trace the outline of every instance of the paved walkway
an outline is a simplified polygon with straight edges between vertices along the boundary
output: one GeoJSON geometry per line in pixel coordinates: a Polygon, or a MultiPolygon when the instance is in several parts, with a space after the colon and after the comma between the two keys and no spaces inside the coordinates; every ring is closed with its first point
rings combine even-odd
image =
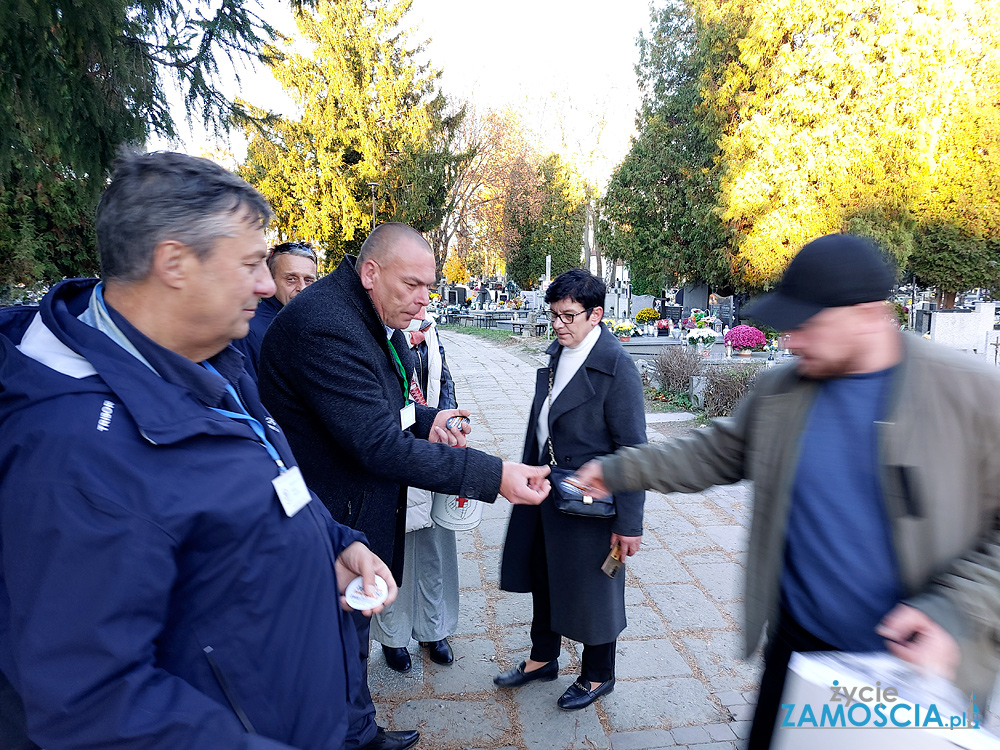
{"type": "MultiPolygon", "coordinates": [[[[615,692],[582,711],[562,712],[554,702],[578,674],[580,645],[564,639],[560,679],[507,692],[493,687],[492,677],[528,656],[531,595],[500,592],[497,584],[500,554],[510,505],[501,498],[486,509],[482,523],[475,531],[458,533],[461,597],[460,629],[451,640],[457,661],[446,668],[432,663],[415,641],[410,643],[414,669],[404,676],[387,668],[378,645],[373,643],[369,672],[381,724],[394,728],[420,728],[424,750],[525,750],[679,748],[732,750],[748,732],[760,663],[739,661],[741,594],[749,519],[747,487],[741,484],[694,494],[647,494],[643,547],[627,567],[626,594],[628,625],[618,642],[615,692]]],[[[472,447],[519,461],[534,383],[534,371],[544,360],[519,345],[501,347],[478,337],[442,332],[460,403],[473,413],[472,447]]],[[[656,429],[674,415],[648,415],[650,441],[664,438],[656,429]]]]}

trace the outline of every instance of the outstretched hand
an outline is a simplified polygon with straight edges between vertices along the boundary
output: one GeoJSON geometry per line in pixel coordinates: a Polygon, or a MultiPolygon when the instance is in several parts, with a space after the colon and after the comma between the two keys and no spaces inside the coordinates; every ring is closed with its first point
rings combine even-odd
{"type": "Polygon", "coordinates": [[[510,462],[503,462],[500,494],[513,504],[538,505],[548,496],[551,488],[547,477],[550,472],[549,466],[531,466],[523,464],[510,462]]]}
{"type": "Polygon", "coordinates": [[[591,460],[582,466],[570,479],[577,487],[591,496],[600,499],[606,498],[611,494],[604,482],[603,469],[600,460],[591,460]]]}

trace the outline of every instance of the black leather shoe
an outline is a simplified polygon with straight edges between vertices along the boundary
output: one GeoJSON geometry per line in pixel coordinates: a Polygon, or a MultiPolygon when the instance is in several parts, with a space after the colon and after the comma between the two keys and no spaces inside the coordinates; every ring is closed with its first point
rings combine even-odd
{"type": "Polygon", "coordinates": [[[544,666],[529,672],[524,671],[527,662],[523,661],[517,666],[493,678],[494,684],[500,687],[518,687],[535,680],[551,681],[557,679],[559,669],[558,660],[552,660],[544,666]]]}
{"type": "Polygon", "coordinates": [[[359,748],[359,750],[405,750],[417,744],[419,740],[419,734],[416,730],[400,731],[388,731],[378,726],[376,735],[371,741],[359,748]]]}
{"type": "Polygon", "coordinates": [[[590,705],[600,697],[614,691],[615,681],[613,677],[607,681],[602,683],[592,690],[588,689],[589,683],[582,683],[578,680],[569,687],[557,701],[557,705],[563,710],[575,710],[582,709],[590,705]]]}
{"type": "Polygon", "coordinates": [[[454,659],[453,652],[447,639],[430,642],[421,642],[420,645],[428,648],[431,660],[437,664],[446,665],[453,663],[454,659]]]}
{"type": "Polygon", "coordinates": [[[382,650],[387,665],[392,669],[398,672],[404,673],[410,671],[412,666],[410,654],[406,648],[396,648],[383,646],[382,650]]]}

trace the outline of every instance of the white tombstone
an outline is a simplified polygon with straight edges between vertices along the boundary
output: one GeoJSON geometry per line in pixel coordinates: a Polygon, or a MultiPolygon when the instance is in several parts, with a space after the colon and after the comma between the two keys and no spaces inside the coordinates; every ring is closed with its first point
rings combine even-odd
{"type": "Polygon", "coordinates": [[[977,303],[973,311],[938,310],[931,312],[930,339],[950,347],[993,361],[994,349],[991,345],[996,339],[997,332],[993,330],[996,311],[996,303],[992,302],[977,303]]]}

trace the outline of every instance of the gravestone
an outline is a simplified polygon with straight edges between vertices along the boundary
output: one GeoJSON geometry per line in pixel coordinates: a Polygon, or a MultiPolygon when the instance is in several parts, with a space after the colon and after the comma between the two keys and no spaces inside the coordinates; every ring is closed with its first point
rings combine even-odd
{"type": "Polygon", "coordinates": [[[683,299],[683,307],[685,316],[690,315],[690,310],[695,308],[703,310],[708,309],[709,288],[707,284],[690,284],[683,287],[684,296],[683,299]]]}
{"type": "Polygon", "coordinates": [[[731,327],[733,326],[732,310],[732,304],[728,302],[724,303],[709,305],[709,313],[714,316],[720,319],[723,325],[731,327]]]}
{"type": "Polygon", "coordinates": [[[655,297],[652,295],[633,295],[631,299],[631,317],[634,318],[641,309],[648,308],[653,308],[655,297]]]}
{"type": "Polygon", "coordinates": [[[936,310],[930,312],[930,339],[951,348],[966,352],[992,361],[994,352],[992,344],[995,339],[994,322],[997,304],[993,302],[984,303],[977,303],[975,310],[936,310]]]}

